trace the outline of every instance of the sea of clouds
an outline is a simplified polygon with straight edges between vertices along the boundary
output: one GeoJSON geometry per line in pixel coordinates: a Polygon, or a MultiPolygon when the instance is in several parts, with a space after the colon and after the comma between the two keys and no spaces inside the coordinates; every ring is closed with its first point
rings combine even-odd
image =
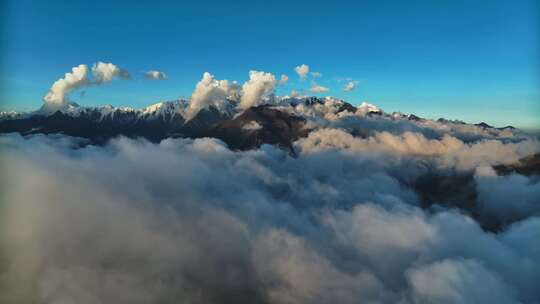
{"type": "Polygon", "coordinates": [[[0,200],[0,303],[12,303],[338,303],[540,303],[540,182],[538,177],[513,174],[499,177],[492,166],[511,163],[540,151],[539,141],[531,139],[517,141],[486,139],[467,142],[450,135],[431,137],[421,132],[408,131],[389,133],[382,128],[366,137],[356,137],[336,126],[318,129],[294,144],[297,156],[269,145],[250,151],[232,151],[221,141],[214,139],[167,139],[156,145],[141,139],[117,138],[102,146],[89,145],[85,140],[59,135],[37,135],[28,137],[12,134],[0,136],[0,200]],[[478,203],[478,218],[494,218],[508,225],[496,233],[482,229],[478,222],[459,209],[439,206],[422,209],[420,196],[403,180],[413,180],[427,171],[443,172],[472,172],[478,203]]]}

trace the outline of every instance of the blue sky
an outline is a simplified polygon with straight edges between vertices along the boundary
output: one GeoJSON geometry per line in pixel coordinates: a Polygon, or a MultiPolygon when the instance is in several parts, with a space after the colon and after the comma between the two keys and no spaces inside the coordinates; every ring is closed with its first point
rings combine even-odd
{"type": "Polygon", "coordinates": [[[32,110],[38,108],[51,84],[74,66],[83,63],[91,65],[97,61],[112,62],[130,71],[134,79],[129,81],[115,81],[107,85],[85,89],[84,97],[75,91],[69,98],[83,105],[111,105],[141,107],[158,101],[190,96],[196,83],[206,70],[220,79],[245,81],[251,69],[289,75],[290,83],[278,89],[278,94],[287,94],[292,89],[307,89],[311,81],[300,81],[293,68],[304,63],[323,75],[316,83],[330,88],[330,92],[322,94],[343,98],[355,104],[366,100],[390,112],[397,110],[432,118],[444,117],[472,122],[484,121],[499,126],[510,124],[521,127],[540,128],[539,25],[538,7],[531,1],[217,1],[49,1],[5,0],[2,5],[1,48],[1,110],[32,110]],[[166,72],[170,79],[162,81],[144,81],[141,74],[148,70],[158,70],[166,72]],[[358,89],[347,93],[342,91],[345,77],[359,81],[358,89]]]}

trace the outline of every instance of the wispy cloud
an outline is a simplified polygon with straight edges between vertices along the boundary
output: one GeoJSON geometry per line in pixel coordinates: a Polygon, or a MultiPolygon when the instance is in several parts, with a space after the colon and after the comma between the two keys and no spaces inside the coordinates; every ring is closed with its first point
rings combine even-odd
{"type": "Polygon", "coordinates": [[[309,66],[305,64],[303,64],[299,66],[296,66],[294,70],[298,74],[301,79],[305,79],[306,78],[308,73],[309,73],[309,66]]]}
{"type": "Polygon", "coordinates": [[[358,85],[359,82],[357,81],[351,80],[344,85],[343,89],[345,92],[349,92],[355,90],[358,85]]]}
{"type": "Polygon", "coordinates": [[[144,78],[150,80],[164,80],[168,78],[168,76],[163,72],[155,70],[151,70],[144,73],[144,78]]]}
{"type": "Polygon", "coordinates": [[[316,93],[321,93],[328,92],[329,90],[329,88],[319,85],[315,84],[314,83],[310,89],[311,92],[316,93]]]}

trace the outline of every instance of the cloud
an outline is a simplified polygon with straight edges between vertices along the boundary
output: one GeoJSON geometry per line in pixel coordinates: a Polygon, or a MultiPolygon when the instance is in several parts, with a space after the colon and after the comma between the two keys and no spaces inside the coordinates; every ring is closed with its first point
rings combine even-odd
{"type": "Polygon", "coordinates": [[[71,92],[84,86],[99,85],[112,81],[115,78],[130,79],[129,72],[126,71],[111,63],[98,62],[92,66],[93,79],[88,78],[89,69],[87,65],[81,64],[73,68],[71,72],[66,73],[64,77],[54,82],[49,90],[43,98],[44,104],[43,111],[53,111],[67,106],[69,100],[68,96],[71,92]]]}
{"type": "MultiPolygon", "coordinates": [[[[309,136],[294,143],[296,156],[268,144],[251,151],[233,151],[217,139],[170,138],[154,144],[142,139],[116,138],[99,147],[84,140],[59,134],[26,136],[8,134],[0,136],[2,203],[0,241],[1,248],[0,303],[63,303],[75,300],[79,303],[176,303],[180,300],[198,303],[355,303],[359,300],[375,303],[535,303],[540,301],[536,285],[540,278],[539,238],[540,220],[537,205],[538,177],[517,175],[498,176],[491,166],[514,161],[540,151],[539,143],[532,139],[499,137],[471,128],[476,140],[462,140],[464,127],[417,123],[337,111],[344,103],[328,98],[308,109],[302,102],[285,110],[302,112],[308,120],[319,122],[309,136]],[[476,195],[474,215],[508,223],[497,234],[482,229],[471,213],[441,204],[426,208],[413,182],[428,171],[438,174],[469,174],[476,195]]],[[[240,87],[205,72],[191,98],[202,107],[219,104],[240,87]]],[[[246,83],[253,96],[264,96],[277,81],[269,73],[255,72],[246,83]]],[[[245,124],[246,133],[260,128],[259,123],[251,122],[245,124]]]]}
{"type": "Polygon", "coordinates": [[[327,128],[312,132],[305,138],[301,139],[296,143],[298,148],[305,153],[312,153],[332,149],[349,151],[353,153],[364,153],[368,152],[385,153],[397,155],[420,156],[436,157],[439,166],[451,167],[461,169],[472,169],[479,166],[515,163],[525,156],[537,153],[540,149],[540,143],[534,140],[528,140],[517,143],[503,143],[497,140],[486,140],[476,143],[468,144],[454,137],[447,134],[440,139],[429,139],[420,133],[406,132],[400,135],[394,135],[388,132],[376,132],[368,138],[358,138],[342,130],[327,128]]]}
{"type": "Polygon", "coordinates": [[[349,92],[353,90],[357,87],[358,83],[358,81],[351,81],[347,82],[344,86],[343,89],[345,92],[349,92]]]}
{"type": "Polygon", "coordinates": [[[263,97],[273,93],[274,89],[277,84],[277,82],[274,75],[270,73],[265,73],[265,72],[253,70],[249,72],[249,80],[243,84],[242,89],[242,95],[239,106],[244,109],[246,109],[261,103],[263,97]]]}
{"type": "Polygon", "coordinates": [[[94,76],[94,80],[97,84],[101,84],[106,83],[111,81],[115,78],[126,79],[132,79],[128,71],[121,68],[114,64],[110,63],[106,63],[99,61],[93,65],[92,70],[94,76]]]}
{"type": "Polygon", "coordinates": [[[340,303],[357,303],[359,298],[365,301],[377,301],[379,295],[384,294],[383,286],[374,275],[368,272],[362,272],[351,274],[337,268],[327,259],[316,252],[306,241],[283,230],[271,230],[259,236],[256,242],[253,258],[258,276],[264,279],[263,284],[270,287],[265,291],[271,303],[328,303],[336,301],[340,303]]]}
{"type": "Polygon", "coordinates": [[[307,75],[309,72],[309,66],[305,64],[303,64],[299,66],[296,66],[294,70],[298,74],[301,79],[305,79],[307,75]]]}
{"type": "Polygon", "coordinates": [[[43,98],[46,105],[58,107],[58,106],[62,106],[67,103],[67,95],[74,90],[88,84],[88,66],[83,64],[73,67],[71,72],[66,73],[63,78],[60,79],[53,83],[53,84],[47,93],[43,98]]]}
{"type": "Polygon", "coordinates": [[[310,90],[311,92],[316,93],[321,93],[328,92],[329,90],[329,88],[315,84],[310,88],[310,90]]]}
{"type": "Polygon", "coordinates": [[[322,73],[318,72],[311,72],[310,75],[315,78],[319,78],[322,77],[322,73]]]}
{"type": "Polygon", "coordinates": [[[282,85],[287,83],[289,79],[287,75],[283,74],[282,74],[280,78],[279,83],[280,84],[282,85]]]}
{"type": "Polygon", "coordinates": [[[145,79],[154,80],[164,80],[168,78],[168,76],[163,72],[155,70],[151,70],[144,73],[144,75],[145,79]]]}
{"type": "Polygon", "coordinates": [[[264,103],[264,98],[273,93],[278,82],[273,74],[259,71],[252,70],[249,74],[250,79],[240,86],[234,81],[230,83],[226,80],[216,80],[212,74],[205,72],[202,79],[198,83],[191,97],[189,109],[187,113],[188,119],[194,116],[198,111],[211,105],[221,109],[228,105],[227,99],[232,101],[239,102],[238,107],[244,109],[264,103]]]}
{"type": "Polygon", "coordinates": [[[496,220],[502,223],[511,223],[524,218],[532,214],[540,215],[540,204],[538,199],[540,196],[540,180],[531,180],[523,175],[513,174],[506,176],[498,176],[493,171],[489,174],[479,175],[478,173],[475,178],[478,196],[479,212],[487,219],[496,220]]]}
{"type": "Polygon", "coordinates": [[[212,74],[205,72],[201,80],[197,84],[191,96],[189,108],[187,114],[188,117],[192,117],[202,109],[211,105],[218,107],[222,106],[225,102],[230,92],[229,82],[226,80],[216,80],[212,74]]]}
{"type": "Polygon", "coordinates": [[[437,233],[433,227],[426,221],[424,213],[419,210],[410,208],[397,208],[394,210],[386,210],[382,207],[370,205],[361,205],[354,208],[352,212],[344,211],[338,211],[334,214],[325,218],[325,224],[333,228],[336,233],[344,237],[341,241],[360,247],[356,249],[367,252],[372,257],[380,256],[389,259],[391,254],[394,255],[400,252],[406,253],[409,251],[421,252],[426,244],[434,241],[437,233]],[[359,226],[365,227],[367,229],[352,229],[359,226]]]}
{"type": "Polygon", "coordinates": [[[520,303],[514,297],[513,292],[501,279],[497,274],[487,269],[479,262],[472,260],[444,260],[436,263],[411,270],[407,274],[413,288],[413,297],[417,303],[464,303],[468,302],[473,303],[520,303]],[[482,282],[483,288],[479,288],[475,286],[478,282],[482,282]]]}

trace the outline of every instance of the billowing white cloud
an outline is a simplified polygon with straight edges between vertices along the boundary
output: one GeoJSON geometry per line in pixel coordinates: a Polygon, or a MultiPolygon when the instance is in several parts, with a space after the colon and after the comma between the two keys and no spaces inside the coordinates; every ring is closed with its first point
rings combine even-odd
{"type": "Polygon", "coordinates": [[[111,63],[98,62],[92,66],[93,79],[88,78],[89,70],[88,65],[82,64],[73,68],[71,72],[66,73],[63,78],[56,81],[45,95],[43,98],[44,102],[44,108],[41,110],[52,111],[65,107],[68,103],[68,94],[73,91],[84,86],[99,85],[112,81],[113,78],[130,79],[129,72],[126,71],[111,63]]]}
{"type": "Polygon", "coordinates": [[[309,66],[305,64],[303,64],[299,66],[296,66],[294,70],[298,74],[301,79],[305,79],[307,75],[309,72],[309,66]]]}
{"type": "Polygon", "coordinates": [[[351,81],[347,82],[344,86],[343,89],[345,92],[349,92],[353,90],[357,87],[358,83],[358,81],[351,81]]]}
{"type": "Polygon", "coordinates": [[[329,88],[315,84],[314,83],[310,89],[311,92],[316,93],[321,93],[328,92],[329,90],[329,88]]]}
{"type": "Polygon", "coordinates": [[[163,72],[155,70],[151,70],[144,73],[144,75],[145,79],[154,80],[163,80],[168,78],[166,74],[163,72]]]}
{"type": "Polygon", "coordinates": [[[50,89],[43,98],[44,101],[47,106],[56,107],[61,107],[67,103],[67,94],[76,89],[88,84],[88,66],[84,64],[80,65],[72,68],[72,71],[65,74],[64,77],[54,82],[50,89]]]}
{"type": "Polygon", "coordinates": [[[98,84],[106,83],[111,81],[115,78],[126,79],[130,79],[131,77],[128,71],[123,69],[116,65],[112,63],[106,63],[99,61],[93,65],[92,70],[94,77],[94,81],[98,84]]]}
{"type": "Polygon", "coordinates": [[[216,80],[212,74],[205,72],[201,80],[197,84],[195,89],[192,94],[187,115],[189,119],[202,109],[212,105],[218,107],[222,106],[226,101],[229,94],[229,82],[226,80],[216,80]]]}
{"type": "Polygon", "coordinates": [[[242,95],[239,106],[244,109],[260,104],[262,101],[262,97],[273,93],[274,89],[277,84],[276,78],[273,74],[260,71],[251,70],[249,74],[250,79],[242,85],[242,95]]]}

